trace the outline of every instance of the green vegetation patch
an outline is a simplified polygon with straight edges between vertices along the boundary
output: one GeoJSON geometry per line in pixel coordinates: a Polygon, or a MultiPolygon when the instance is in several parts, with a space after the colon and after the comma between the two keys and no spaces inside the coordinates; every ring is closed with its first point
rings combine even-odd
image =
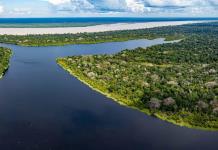
{"type": "MultiPolygon", "coordinates": [[[[184,126],[205,129],[218,130],[218,34],[215,32],[218,27],[214,27],[214,33],[207,32],[207,34],[203,32],[196,34],[191,34],[185,39],[178,43],[157,45],[146,49],[142,48],[138,48],[134,50],[125,50],[119,53],[112,55],[72,56],[74,57],[61,58],[57,59],[58,64],[85,83],[97,90],[103,93],[121,103],[138,109],[148,114],[150,114],[173,123],[184,126]]],[[[197,29],[194,26],[193,30],[197,29]]]]}
{"type": "Polygon", "coordinates": [[[10,49],[6,48],[0,47],[0,79],[2,77],[7,70],[9,66],[9,61],[12,53],[10,49]]]}
{"type": "Polygon", "coordinates": [[[109,42],[124,41],[136,39],[147,39],[164,38],[167,40],[174,40],[183,39],[185,38],[191,34],[200,34],[204,33],[205,34],[216,33],[218,32],[217,25],[218,27],[218,22],[213,22],[211,23],[191,24],[187,25],[175,26],[160,27],[147,29],[133,30],[118,31],[114,31],[94,33],[89,33],[67,34],[44,35],[26,35],[22,36],[16,35],[0,35],[0,43],[7,43],[20,45],[25,46],[56,46],[70,44],[92,44],[96,43],[109,42]]]}

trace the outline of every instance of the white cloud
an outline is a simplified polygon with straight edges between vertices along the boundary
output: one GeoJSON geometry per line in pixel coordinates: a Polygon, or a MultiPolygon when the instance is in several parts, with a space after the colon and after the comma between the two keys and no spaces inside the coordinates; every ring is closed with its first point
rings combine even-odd
{"type": "Polygon", "coordinates": [[[94,9],[94,5],[87,0],[71,0],[71,5],[76,8],[79,8],[87,10],[88,9],[94,9]]]}
{"type": "Polygon", "coordinates": [[[101,0],[99,4],[103,9],[106,9],[116,11],[123,11],[135,13],[142,13],[146,10],[144,6],[144,2],[141,0],[101,0]]]}
{"type": "Polygon", "coordinates": [[[118,10],[122,10],[126,8],[126,4],[125,0],[101,0],[95,4],[97,4],[97,5],[100,9],[102,8],[110,10],[114,10],[114,11],[118,10]]]}
{"type": "Polygon", "coordinates": [[[150,12],[155,15],[164,16],[162,15],[169,16],[211,16],[217,16],[218,12],[218,0],[144,0],[145,6],[150,8],[150,12]]]}
{"type": "Polygon", "coordinates": [[[89,2],[88,0],[48,0],[48,2],[55,6],[56,9],[60,11],[66,11],[81,12],[90,10],[94,9],[94,5],[89,2]]]}
{"type": "Polygon", "coordinates": [[[54,5],[59,5],[63,4],[70,3],[70,0],[48,0],[48,2],[54,5]]]}
{"type": "Polygon", "coordinates": [[[163,7],[168,6],[183,7],[197,7],[208,6],[212,6],[212,4],[218,5],[218,0],[144,0],[145,3],[150,5],[152,6],[156,6],[163,7]]]}
{"type": "Polygon", "coordinates": [[[1,15],[4,11],[4,7],[0,5],[0,13],[1,15]]]}
{"type": "Polygon", "coordinates": [[[194,0],[145,0],[145,2],[147,2],[149,4],[153,6],[187,6],[192,4],[194,0]]]}
{"type": "Polygon", "coordinates": [[[104,0],[96,1],[92,3],[90,1],[92,0],[47,0],[50,4],[55,5],[58,10],[62,10],[62,11],[66,10],[67,11],[80,11],[91,10],[96,12],[98,11],[105,10],[112,11],[110,10],[117,11],[124,11],[136,13],[142,13],[146,10],[148,10],[149,9],[144,7],[144,2],[141,0],[104,0]]]}
{"type": "Polygon", "coordinates": [[[126,0],[126,5],[129,11],[130,9],[131,12],[138,13],[143,13],[145,11],[145,7],[143,2],[142,1],[132,0],[126,0]]]}
{"type": "Polygon", "coordinates": [[[32,13],[32,12],[30,8],[15,8],[9,12],[10,14],[18,16],[21,15],[31,15],[32,13]]]}
{"type": "Polygon", "coordinates": [[[204,11],[203,15],[208,14],[208,16],[213,14],[209,14],[211,13],[218,13],[218,0],[42,0],[49,2],[57,12],[63,12],[71,14],[73,12],[77,14],[81,13],[104,14],[127,14],[151,15],[156,16],[154,15],[165,16],[169,15],[172,16],[179,16],[177,15],[183,16],[187,16],[199,14],[200,16],[204,11]]]}

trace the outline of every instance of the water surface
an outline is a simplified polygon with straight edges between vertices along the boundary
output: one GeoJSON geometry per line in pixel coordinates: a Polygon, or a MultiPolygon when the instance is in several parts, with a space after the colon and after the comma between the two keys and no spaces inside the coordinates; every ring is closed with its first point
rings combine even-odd
{"type": "Polygon", "coordinates": [[[147,22],[176,21],[195,21],[212,20],[216,20],[217,22],[218,18],[216,17],[212,18],[212,17],[185,17],[170,17],[164,18],[166,17],[157,18],[159,17],[154,18],[134,17],[77,17],[75,18],[0,18],[0,27],[3,28],[29,28],[34,27],[32,28],[37,28],[44,27],[42,28],[59,27],[68,27],[83,26],[87,26],[103,24],[125,23],[132,23],[147,22]]]}
{"type": "Polygon", "coordinates": [[[10,47],[13,51],[13,56],[11,60],[11,65],[7,73],[0,82],[0,150],[78,150],[82,149],[87,150],[94,149],[105,150],[118,149],[145,150],[160,149],[175,150],[182,149],[213,150],[218,150],[218,132],[211,132],[195,130],[177,126],[146,115],[138,111],[120,105],[99,93],[94,91],[70,75],[56,64],[55,58],[72,55],[105,54],[110,54],[115,53],[127,48],[132,49],[138,47],[144,47],[164,43],[163,39],[158,39],[154,40],[137,40],[122,42],[82,45],[72,45],[56,47],[23,47],[14,45],[0,44],[0,46],[10,47]]]}

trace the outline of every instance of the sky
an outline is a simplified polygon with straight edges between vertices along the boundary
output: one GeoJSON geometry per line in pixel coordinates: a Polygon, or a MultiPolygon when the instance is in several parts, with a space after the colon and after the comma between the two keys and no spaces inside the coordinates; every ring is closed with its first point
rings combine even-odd
{"type": "Polygon", "coordinates": [[[218,17],[218,0],[0,0],[0,18],[4,18],[29,17],[218,17]]]}

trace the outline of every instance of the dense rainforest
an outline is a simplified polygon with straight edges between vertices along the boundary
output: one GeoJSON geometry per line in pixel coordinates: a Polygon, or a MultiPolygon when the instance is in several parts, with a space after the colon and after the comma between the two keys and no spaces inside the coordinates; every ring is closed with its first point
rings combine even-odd
{"type": "Polygon", "coordinates": [[[2,77],[7,70],[9,66],[9,60],[11,56],[12,53],[10,49],[6,48],[0,47],[0,79],[2,77]]]}
{"type": "Polygon", "coordinates": [[[115,31],[95,33],[87,33],[71,34],[43,35],[27,35],[23,36],[9,35],[0,35],[0,43],[7,43],[20,45],[25,46],[49,46],[53,45],[55,46],[59,45],[74,44],[86,44],[106,42],[123,41],[134,39],[151,39],[158,38],[163,37],[161,38],[166,38],[166,40],[170,40],[181,39],[192,34],[199,34],[204,33],[209,34],[213,32],[218,32],[216,27],[218,26],[218,22],[210,22],[212,23],[190,24],[178,26],[174,26],[160,27],[148,29],[132,30],[119,31],[115,31]]]}
{"type": "MultiPolygon", "coordinates": [[[[96,33],[65,34],[59,35],[28,35],[24,36],[6,35],[0,35],[0,42],[20,45],[25,46],[43,46],[73,44],[84,44],[106,42],[122,41],[134,39],[151,39],[163,37],[169,40],[181,39],[181,42],[158,45],[147,48],[138,48],[134,50],[124,50],[118,54],[110,55],[76,56],[57,59],[57,62],[65,69],[85,83],[99,91],[109,96],[120,103],[124,104],[173,123],[185,126],[206,129],[218,130],[218,22],[209,22],[211,23],[192,24],[177,26],[160,27],[156,28],[136,30],[116,31],[96,33]]],[[[9,61],[11,54],[11,50],[4,48],[0,48],[0,75],[2,76],[9,66],[9,61]]]]}
{"type": "MultiPolygon", "coordinates": [[[[120,103],[124,104],[173,123],[184,126],[205,129],[218,130],[218,23],[206,23],[200,24],[186,25],[174,27],[163,27],[159,28],[133,31],[121,31],[107,35],[114,38],[125,34],[125,38],[135,37],[140,38],[153,38],[160,35],[165,37],[170,36],[178,36],[185,38],[179,42],[157,45],[145,49],[139,48],[132,50],[124,50],[118,54],[109,55],[75,56],[57,59],[57,62],[65,69],[85,83],[97,90],[112,98],[120,103]]],[[[104,33],[98,33],[99,36],[104,33]]]]}

